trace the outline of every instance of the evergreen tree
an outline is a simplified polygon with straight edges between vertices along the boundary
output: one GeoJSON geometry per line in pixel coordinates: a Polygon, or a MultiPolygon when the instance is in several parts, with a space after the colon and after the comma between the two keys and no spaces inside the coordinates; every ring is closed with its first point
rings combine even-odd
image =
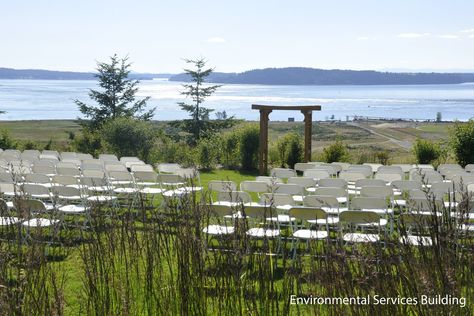
{"type": "Polygon", "coordinates": [[[202,58],[194,60],[186,59],[185,62],[194,66],[194,69],[184,69],[185,72],[190,78],[191,83],[187,84],[183,84],[184,91],[180,93],[192,99],[192,103],[180,102],[178,104],[182,109],[190,114],[191,119],[185,120],[180,123],[181,130],[191,134],[193,138],[191,142],[196,143],[203,135],[205,133],[213,128],[213,124],[209,120],[209,114],[214,110],[202,106],[202,104],[206,98],[212,95],[221,85],[204,86],[205,79],[213,72],[214,68],[206,68],[206,60],[202,58]]]}
{"type": "Polygon", "coordinates": [[[81,112],[89,121],[80,120],[82,125],[96,131],[108,120],[120,117],[133,117],[140,120],[148,120],[152,118],[155,108],[145,111],[146,103],[150,97],[145,98],[137,101],[135,95],[138,90],[139,81],[129,79],[130,69],[131,63],[128,62],[128,57],[119,59],[116,54],[110,58],[110,63],[98,62],[97,74],[95,75],[98,79],[98,84],[104,91],[100,91],[91,89],[88,96],[98,104],[96,105],[89,105],[76,99],[75,102],[78,106],[81,112]]]}

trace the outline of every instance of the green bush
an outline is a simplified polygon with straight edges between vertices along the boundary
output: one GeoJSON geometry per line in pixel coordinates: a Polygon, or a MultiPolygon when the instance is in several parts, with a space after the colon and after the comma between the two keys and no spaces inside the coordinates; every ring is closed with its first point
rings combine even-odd
{"type": "Polygon", "coordinates": [[[136,156],[146,162],[150,162],[150,155],[154,146],[157,133],[149,122],[127,117],[121,117],[109,121],[101,128],[101,135],[105,142],[105,148],[120,157],[125,156],[136,156]]]}
{"type": "Polygon", "coordinates": [[[240,159],[239,158],[239,134],[233,131],[223,135],[221,139],[221,151],[220,160],[223,166],[229,169],[233,169],[239,166],[240,159]]]}
{"type": "Polygon", "coordinates": [[[259,138],[260,134],[258,125],[247,125],[239,130],[239,150],[240,162],[242,169],[248,171],[252,170],[256,170],[258,166],[259,138]]]}
{"type": "Polygon", "coordinates": [[[285,134],[285,135],[278,140],[276,146],[278,154],[278,162],[281,167],[285,167],[294,168],[294,166],[297,162],[301,162],[303,157],[304,149],[301,136],[294,132],[285,134]]]}
{"type": "Polygon", "coordinates": [[[28,140],[20,142],[18,146],[17,147],[21,150],[27,150],[38,149],[42,149],[42,146],[37,142],[35,142],[31,140],[28,140]]]}
{"type": "Polygon", "coordinates": [[[328,163],[337,162],[343,162],[348,160],[349,156],[347,148],[343,143],[342,141],[338,140],[336,142],[323,149],[322,160],[328,163]]]}
{"type": "Polygon", "coordinates": [[[215,168],[217,164],[218,160],[218,142],[216,142],[211,139],[201,139],[198,144],[196,148],[196,155],[200,168],[206,170],[211,170],[215,168]]]}
{"type": "Polygon", "coordinates": [[[100,133],[90,131],[86,128],[83,128],[82,135],[76,137],[72,140],[71,145],[72,150],[77,151],[83,153],[88,153],[96,157],[103,151],[103,147],[101,138],[100,133]]]}
{"type": "Polygon", "coordinates": [[[470,121],[466,123],[456,122],[453,127],[451,131],[451,138],[450,136],[451,143],[457,162],[464,167],[465,165],[469,164],[474,163],[474,120],[470,120],[470,121]]]}
{"type": "Polygon", "coordinates": [[[5,149],[14,149],[17,147],[17,143],[12,139],[10,134],[8,130],[4,129],[0,131],[0,148],[5,149]]]}
{"type": "Polygon", "coordinates": [[[184,167],[196,166],[196,163],[193,150],[187,143],[183,141],[179,142],[165,135],[159,135],[155,146],[153,152],[152,156],[153,156],[152,160],[162,162],[173,162],[178,163],[184,167]]]}
{"type": "Polygon", "coordinates": [[[390,155],[388,151],[380,151],[375,154],[378,162],[383,165],[388,165],[389,159],[390,159],[390,155]]]}
{"type": "Polygon", "coordinates": [[[422,139],[417,139],[413,147],[413,152],[415,156],[417,163],[422,164],[429,164],[439,159],[441,155],[442,151],[440,145],[428,140],[422,139]]]}

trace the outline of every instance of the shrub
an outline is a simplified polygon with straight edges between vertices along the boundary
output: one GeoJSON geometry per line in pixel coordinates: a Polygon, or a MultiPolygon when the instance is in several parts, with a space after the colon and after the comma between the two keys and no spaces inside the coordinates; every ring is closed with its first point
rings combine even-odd
{"type": "Polygon", "coordinates": [[[196,164],[194,154],[192,148],[185,142],[180,142],[176,141],[165,135],[159,135],[152,154],[154,161],[165,162],[173,162],[178,163],[184,167],[195,166],[196,164]]]}
{"type": "Polygon", "coordinates": [[[46,145],[43,148],[43,150],[52,150],[53,148],[53,142],[52,138],[50,138],[46,145]]]}
{"type": "Polygon", "coordinates": [[[276,146],[278,154],[278,162],[282,167],[286,167],[293,168],[296,163],[302,161],[304,151],[301,136],[294,132],[285,135],[279,139],[276,146]]]}
{"type": "Polygon", "coordinates": [[[259,138],[260,134],[258,126],[254,125],[249,125],[239,130],[239,153],[241,166],[243,170],[256,170],[258,165],[259,138]]]}
{"type": "Polygon", "coordinates": [[[206,170],[211,170],[215,168],[217,164],[218,156],[218,142],[216,142],[211,139],[201,139],[196,148],[196,155],[200,168],[206,170]]]}
{"type": "Polygon", "coordinates": [[[338,140],[336,142],[323,149],[323,153],[322,157],[323,161],[328,162],[326,163],[338,162],[347,161],[349,156],[348,153],[347,147],[344,145],[342,141],[338,140]]]}
{"type": "Polygon", "coordinates": [[[102,141],[99,133],[90,131],[86,128],[83,128],[82,135],[75,137],[71,144],[72,150],[84,153],[88,153],[96,157],[102,152],[103,148],[102,141]]]}
{"type": "Polygon", "coordinates": [[[8,130],[4,129],[0,131],[0,148],[5,149],[14,149],[17,147],[17,143],[12,139],[10,134],[8,130]]]}
{"type": "Polygon", "coordinates": [[[435,161],[440,158],[442,152],[439,144],[433,143],[432,141],[421,139],[417,139],[413,147],[413,152],[415,156],[417,163],[422,164],[429,164],[435,161]]]}
{"type": "Polygon", "coordinates": [[[380,151],[375,154],[378,162],[383,165],[387,165],[390,158],[390,156],[389,152],[385,151],[380,151]]]}
{"type": "Polygon", "coordinates": [[[38,143],[31,140],[25,140],[27,141],[20,142],[18,147],[22,150],[40,149],[41,149],[41,145],[38,143]]]}
{"type": "Polygon", "coordinates": [[[150,155],[155,142],[156,132],[150,123],[146,121],[137,120],[133,118],[125,117],[121,117],[108,121],[101,130],[101,134],[105,142],[105,147],[120,157],[125,156],[136,156],[146,162],[150,162],[150,155]]]}
{"type": "Polygon", "coordinates": [[[451,143],[457,162],[464,167],[465,165],[469,164],[474,163],[474,120],[470,120],[469,122],[465,123],[456,122],[453,127],[451,131],[451,138],[450,136],[451,143]]]}
{"type": "Polygon", "coordinates": [[[238,167],[239,163],[239,134],[233,131],[228,133],[224,134],[221,139],[221,143],[222,149],[220,157],[221,158],[221,162],[225,168],[234,168],[238,167]]]}

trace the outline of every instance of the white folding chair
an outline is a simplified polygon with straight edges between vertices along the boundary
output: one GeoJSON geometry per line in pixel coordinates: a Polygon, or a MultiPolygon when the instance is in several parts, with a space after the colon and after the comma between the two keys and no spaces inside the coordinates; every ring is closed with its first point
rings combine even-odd
{"type": "Polygon", "coordinates": [[[380,225],[380,217],[377,213],[369,211],[342,211],[339,217],[341,242],[347,243],[376,243],[380,241],[381,226],[380,225]],[[371,233],[365,231],[369,228],[372,228],[376,231],[371,233]]]}
{"type": "Polygon", "coordinates": [[[306,247],[309,248],[309,240],[325,240],[329,241],[329,233],[328,216],[324,210],[315,208],[292,208],[289,212],[290,217],[295,218],[291,225],[292,235],[292,240],[293,258],[296,258],[297,244],[295,247],[295,242],[302,240],[306,241],[306,247]],[[316,229],[312,229],[312,226],[316,226],[316,229]]]}

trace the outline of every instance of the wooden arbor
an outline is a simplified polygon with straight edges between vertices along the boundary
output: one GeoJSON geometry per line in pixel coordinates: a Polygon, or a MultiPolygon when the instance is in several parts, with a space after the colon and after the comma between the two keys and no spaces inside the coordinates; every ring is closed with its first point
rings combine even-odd
{"type": "Polygon", "coordinates": [[[260,110],[260,142],[259,165],[259,171],[260,175],[264,175],[267,171],[268,157],[268,128],[269,114],[274,110],[299,110],[304,114],[305,130],[305,138],[304,161],[307,162],[311,160],[311,146],[312,124],[312,111],[321,111],[321,105],[291,106],[285,106],[263,105],[253,104],[251,109],[260,110]]]}

